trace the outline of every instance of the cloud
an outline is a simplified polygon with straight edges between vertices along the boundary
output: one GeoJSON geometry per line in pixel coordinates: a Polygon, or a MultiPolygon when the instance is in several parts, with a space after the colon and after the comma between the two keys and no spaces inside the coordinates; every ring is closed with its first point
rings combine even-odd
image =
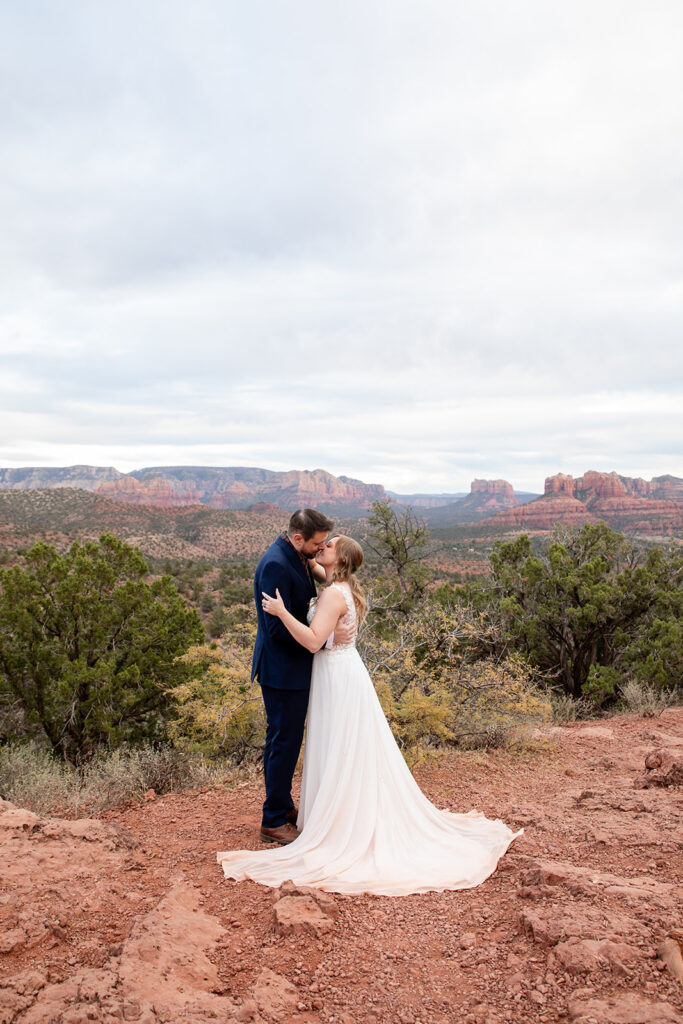
{"type": "Polygon", "coordinates": [[[507,476],[518,486],[540,491],[544,475],[561,469],[683,474],[680,335],[683,309],[682,207],[683,71],[678,52],[683,9],[673,2],[577,4],[565,9],[543,3],[351,2],[336,8],[312,3],[153,0],[142,7],[123,0],[116,5],[11,3],[0,12],[2,170],[0,264],[6,294],[0,307],[2,465],[112,461],[121,469],[160,463],[260,464],[271,468],[320,467],[410,490],[461,490],[473,476],[507,476]]]}

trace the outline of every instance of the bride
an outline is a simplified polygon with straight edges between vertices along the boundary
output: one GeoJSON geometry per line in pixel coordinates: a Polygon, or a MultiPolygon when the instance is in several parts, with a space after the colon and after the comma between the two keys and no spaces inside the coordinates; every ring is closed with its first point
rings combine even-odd
{"type": "Polygon", "coordinates": [[[393,895],[474,887],[487,878],[516,835],[502,821],[486,819],[481,812],[453,813],[437,809],[419,789],[396,744],[367,671],[355,647],[355,632],[349,645],[334,645],[335,625],[351,623],[356,629],[365,612],[365,600],[355,575],[363,560],[362,548],[351,537],[339,536],[329,540],[317,557],[327,576],[325,590],[311,601],[307,627],[287,611],[279,595],[263,595],[263,609],[279,618],[295,640],[314,653],[301,792],[297,826],[301,833],[291,844],[272,850],[218,852],[225,876],[237,880],[250,879],[275,888],[287,880],[333,892],[393,895]]]}

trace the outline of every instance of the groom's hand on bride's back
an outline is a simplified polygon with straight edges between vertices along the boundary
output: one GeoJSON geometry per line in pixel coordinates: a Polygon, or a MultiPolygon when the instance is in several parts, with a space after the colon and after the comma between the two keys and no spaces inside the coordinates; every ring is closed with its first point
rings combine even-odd
{"type": "Polygon", "coordinates": [[[335,645],[345,645],[351,642],[355,634],[355,626],[353,625],[346,624],[337,626],[334,633],[334,641],[335,645]]]}

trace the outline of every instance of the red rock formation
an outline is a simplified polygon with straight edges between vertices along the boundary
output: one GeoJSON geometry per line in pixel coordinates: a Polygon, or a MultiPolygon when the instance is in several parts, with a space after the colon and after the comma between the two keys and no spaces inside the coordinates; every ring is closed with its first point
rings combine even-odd
{"type": "MultiPolygon", "coordinates": [[[[642,497],[648,497],[653,496],[653,487],[652,483],[647,481],[642,478],[633,478],[631,481],[633,488],[633,493],[642,497]]],[[[681,496],[683,499],[683,491],[681,496]]]]}
{"type": "Polygon", "coordinates": [[[564,494],[570,497],[574,497],[574,481],[572,476],[560,473],[553,476],[546,478],[545,483],[544,492],[546,495],[555,493],[564,494]]]}
{"type": "MultiPolygon", "coordinates": [[[[389,499],[383,487],[342,476],[336,477],[324,470],[277,472],[251,467],[152,467],[124,475],[110,467],[74,466],[58,468],[0,469],[0,489],[20,490],[77,487],[120,502],[168,508],[199,503],[218,509],[244,509],[263,502],[287,510],[312,504],[334,515],[364,515],[373,501],[389,499]]],[[[544,498],[527,503],[528,513],[520,512],[503,520],[522,526],[526,524],[547,528],[558,520],[574,523],[599,518],[618,528],[635,532],[668,533],[683,530],[683,479],[666,474],[650,481],[590,470],[577,478],[561,473],[546,478],[544,498]],[[554,499],[567,499],[564,509],[554,499]],[[554,504],[539,504],[551,498],[554,504]]],[[[429,523],[435,526],[472,521],[521,507],[508,481],[476,479],[468,496],[427,510],[429,523]]]]}
{"type": "Polygon", "coordinates": [[[474,479],[471,484],[471,493],[459,500],[428,511],[425,517],[428,523],[435,526],[476,521],[490,516],[498,511],[518,505],[520,501],[515,495],[511,484],[503,479],[493,480],[474,479]]]}
{"type": "Polygon", "coordinates": [[[481,518],[504,509],[519,505],[519,500],[515,497],[512,485],[503,479],[492,480],[476,479],[471,484],[470,494],[460,501],[457,506],[459,516],[471,514],[473,518],[481,518]]]}
{"type": "Polygon", "coordinates": [[[119,502],[160,507],[172,507],[200,503],[218,509],[245,509],[256,503],[265,502],[291,510],[309,505],[318,507],[333,514],[364,514],[374,501],[389,499],[383,487],[342,476],[337,477],[325,470],[276,472],[254,467],[154,467],[123,474],[113,468],[80,466],[57,468],[0,469],[0,490],[13,490],[74,487],[90,491],[119,502]]]}
{"type": "Polygon", "coordinates": [[[226,508],[237,508],[248,507],[254,496],[254,490],[241,481],[234,481],[222,489],[212,492],[207,488],[199,488],[198,492],[201,502],[213,508],[219,509],[226,508]]]}
{"type": "Polygon", "coordinates": [[[683,531],[683,511],[679,503],[650,499],[644,499],[628,496],[624,498],[601,499],[591,504],[591,511],[599,518],[605,521],[616,529],[637,533],[668,534],[683,531]]]}
{"type": "Polygon", "coordinates": [[[172,485],[177,493],[190,492],[202,503],[214,508],[241,509],[263,501],[291,511],[297,507],[314,506],[333,513],[338,511],[356,514],[366,511],[374,500],[387,500],[386,493],[381,485],[371,485],[342,476],[337,477],[323,470],[278,472],[252,468],[162,467],[157,470],[142,470],[133,475],[141,482],[146,483],[150,476],[160,477],[172,485]]]}
{"type": "Polygon", "coordinates": [[[178,491],[168,482],[156,477],[140,482],[132,477],[126,476],[114,481],[105,481],[94,488],[95,493],[112,500],[140,505],[155,506],[165,508],[195,504],[199,503],[196,491],[189,490],[178,491]]]}
{"type": "Polygon", "coordinates": [[[510,504],[516,503],[513,487],[508,481],[501,479],[494,480],[476,479],[471,483],[471,494],[484,495],[492,497],[501,503],[506,502],[510,504]]]}
{"type": "Polygon", "coordinates": [[[652,491],[652,495],[655,499],[674,501],[679,503],[683,503],[683,479],[668,475],[653,478],[650,484],[652,491]]]}
{"type": "Polygon", "coordinates": [[[324,470],[276,472],[262,470],[214,469],[199,467],[168,468],[156,470],[144,470],[116,480],[103,482],[95,488],[95,492],[113,500],[166,507],[200,503],[216,509],[241,509],[264,503],[286,509],[310,506],[356,513],[366,511],[374,500],[386,500],[386,494],[383,487],[343,477],[336,477],[324,470]]]}
{"type": "Polygon", "coordinates": [[[651,483],[640,478],[623,477],[615,473],[603,473],[589,471],[576,481],[575,496],[581,499],[593,514],[619,529],[628,529],[640,532],[670,532],[676,529],[681,520],[680,510],[676,503],[651,497],[653,488],[651,483]]]}
{"type": "MultiPolygon", "coordinates": [[[[557,522],[572,525],[603,520],[615,529],[643,533],[670,533],[683,528],[683,513],[676,501],[658,500],[651,496],[655,490],[654,484],[639,478],[623,477],[614,472],[610,473],[587,471],[582,477],[576,478],[562,473],[546,478],[544,496],[517,509],[499,513],[491,521],[497,525],[507,524],[532,529],[550,529],[557,522]]],[[[677,478],[663,478],[674,482],[668,486],[670,493],[677,493],[677,478]]],[[[683,480],[681,490],[683,496],[683,480]]]]}
{"type": "Polygon", "coordinates": [[[587,501],[593,497],[602,498],[622,497],[628,493],[623,479],[613,472],[609,474],[589,471],[575,481],[574,493],[583,492],[586,496],[587,501]]]}
{"type": "Polygon", "coordinates": [[[552,491],[529,503],[499,512],[488,520],[492,525],[499,526],[504,525],[515,526],[527,529],[546,530],[552,529],[557,523],[580,526],[587,522],[596,522],[595,518],[588,510],[585,504],[561,491],[552,491]]]}
{"type": "Polygon", "coordinates": [[[266,499],[288,507],[301,507],[326,505],[356,507],[367,510],[374,500],[386,500],[386,493],[381,485],[369,485],[344,476],[336,477],[321,469],[312,471],[291,471],[280,475],[277,491],[266,499]]]}
{"type": "MultiPolygon", "coordinates": [[[[650,482],[640,478],[633,478],[622,476],[614,472],[604,473],[593,471],[589,471],[576,480],[574,493],[577,497],[580,491],[585,500],[629,496],[644,498],[667,498],[670,494],[662,493],[655,493],[656,488],[654,480],[650,482]]],[[[680,496],[683,501],[683,481],[680,481],[680,496]]],[[[669,476],[671,482],[677,479],[669,476]]]]}

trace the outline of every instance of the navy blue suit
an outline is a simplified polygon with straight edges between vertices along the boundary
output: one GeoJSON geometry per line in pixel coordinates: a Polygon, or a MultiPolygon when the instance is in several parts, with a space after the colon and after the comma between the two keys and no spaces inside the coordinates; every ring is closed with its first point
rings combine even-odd
{"type": "Polygon", "coordinates": [[[316,589],[308,570],[290,544],[280,536],[267,550],[257,566],[254,582],[254,597],[257,611],[258,627],[252,665],[252,679],[257,677],[262,690],[268,723],[264,753],[264,769],[266,797],[263,807],[262,825],[271,829],[285,823],[287,813],[294,807],[291,795],[292,778],[301,747],[308,701],[313,655],[295,640],[277,617],[266,614],[262,607],[262,592],[274,596],[277,588],[286,607],[296,618],[305,623],[310,599],[316,595],[316,589]]]}

